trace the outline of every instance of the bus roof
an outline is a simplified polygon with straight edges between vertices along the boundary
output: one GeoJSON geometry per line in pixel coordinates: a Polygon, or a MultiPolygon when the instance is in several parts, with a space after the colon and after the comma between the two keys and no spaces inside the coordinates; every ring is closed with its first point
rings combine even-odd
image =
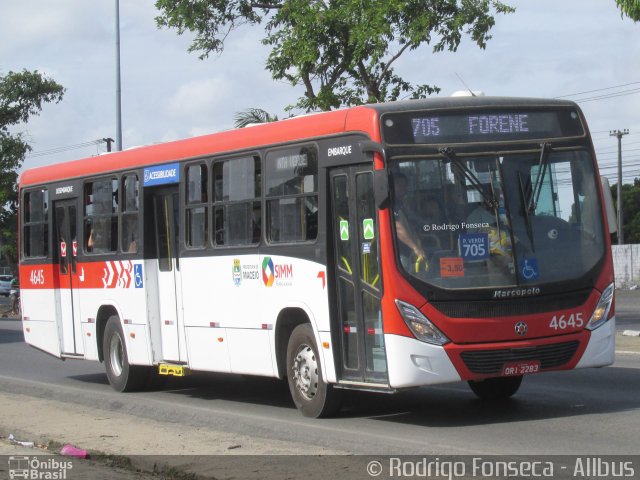
{"type": "Polygon", "coordinates": [[[440,97],[369,105],[303,116],[255,126],[249,129],[237,129],[154,145],[147,146],[30,169],[23,172],[19,181],[20,187],[130,169],[209,155],[225,153],[325,136],[346,132],[365,132],[375,141],[380,141],[378,119],[383,113],[390,112],[429,109],[534,106],[562,107],[573,106],[577,108],[575,103],[569,101],[542,99],[498,97],[440,97]]]}
{"type": "Polygon", "coordinates": [[[332,135],[348,131],[360,131],[368,133],[372,139],[379,139],[379,134],[375,134],[378,120],[377,111],[364,106],[293,118],[243,129],[237,129],[159,144],[134,148],[127,150],[29,169],[21,174],[19,182],[21,188],[26,186],[130,169],[198,157],[262,147],[266,145],[286,143],[305,139],[332,135]]]}

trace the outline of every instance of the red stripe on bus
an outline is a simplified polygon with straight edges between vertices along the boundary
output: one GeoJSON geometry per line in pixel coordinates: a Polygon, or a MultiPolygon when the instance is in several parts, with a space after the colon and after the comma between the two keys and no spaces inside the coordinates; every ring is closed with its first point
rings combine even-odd
{"type": "Polygon", "coordinates": [[[59,264],[20,265],[20,283],[21,289],[39,289],[78,288],[83,289],[130,288],[134,287],[133,261],[102,261],[100,262],[92,262],[76,263],[75,274],[71,270],[71,266],[67,265],[68,271],[64,274],[59,264]]]}

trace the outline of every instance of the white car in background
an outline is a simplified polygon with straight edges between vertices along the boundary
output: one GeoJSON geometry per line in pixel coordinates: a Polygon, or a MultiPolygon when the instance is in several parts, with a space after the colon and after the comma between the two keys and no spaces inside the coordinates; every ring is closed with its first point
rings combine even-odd
{"type": "Polygon", "coordinates": [[[13,279],[13,275],[0,275],[0,295],[7,297],[9,296],[12,287],[11,283],[13,279]]]}

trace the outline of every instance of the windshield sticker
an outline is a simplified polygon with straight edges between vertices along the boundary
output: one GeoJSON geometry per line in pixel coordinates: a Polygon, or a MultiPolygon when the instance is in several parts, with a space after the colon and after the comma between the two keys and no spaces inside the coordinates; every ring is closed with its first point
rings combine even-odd
{"type": "Polygon", "coordinates": [[[339,224],[339,228],[340,236],[341,241],[348,241],[349,239],[349,222],[346,220],[340,220],[339,224]]]}
{"type": "Polygon", "coordinates": [[[370,254],[371,252],[371,242],[363,242],[362,245],[362,253],[363,255],[370,254]]]}
{"type": "Polygon", "coordinates": [[[464,261],[477,261],[489,258],[489,237],[488,233],[468,233],[459,235],[459,244],[460,254],[464,261]]]}
{"type": "Polygon", "coordinates": [[[520,263],[520,270],[522,277],[525,281],[531,281],[539,279],[539,272],[538,268],[537,259],[533,258],[528,258],[530,259],[523,258],[520,263]]]}
{"type": "Polygon", "coordinates": [[[449,277],[464,277],[464,268],[463,259],[460,257],[451,257],[449,258],[440,258],[440,275],[442,278],[449,277]]]}
{"type": "Polygon", "coordinates": [[[365,240],[371,240],[374,238],[375,234],[374,221],[370,218],[366,218],[368,219],[363,219],[363,235],[365,240]]]}

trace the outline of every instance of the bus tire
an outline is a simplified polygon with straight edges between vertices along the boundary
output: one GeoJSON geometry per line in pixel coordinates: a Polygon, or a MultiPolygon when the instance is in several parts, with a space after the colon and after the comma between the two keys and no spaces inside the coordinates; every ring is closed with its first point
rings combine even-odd
{"type": "Polygon", "coordinates": [[[313,330],[310,324],[306,323],[298,326],[292,332],[288,342],[286,362],[288,384],[294,403],[304,416],[316,418],[326,417],[334,415],[341,408],[342,392],[323,380],[322,369],[313,330]]]}
{"type": "Polygon", "coordinates": [[[509,398],[517,392],[523,380],[523,376],[514,376],[510,377],[503,377],[491,378],[479,381],[470,381],[468,382],[471,389],[478,397],[484,400],[493,400],[509,398]]]}
{"type": "Polygon", "coordinates": [[[129,364],[125,341],[121,325],[117,315],[113,315],[108,320],[104,331],[103,342],[104,361],[107,375],[110,384],[116,391],[123,392],[138,390],[144,386],[148,380],[149,368],[140,366],[133,366],[129,364]]]}

